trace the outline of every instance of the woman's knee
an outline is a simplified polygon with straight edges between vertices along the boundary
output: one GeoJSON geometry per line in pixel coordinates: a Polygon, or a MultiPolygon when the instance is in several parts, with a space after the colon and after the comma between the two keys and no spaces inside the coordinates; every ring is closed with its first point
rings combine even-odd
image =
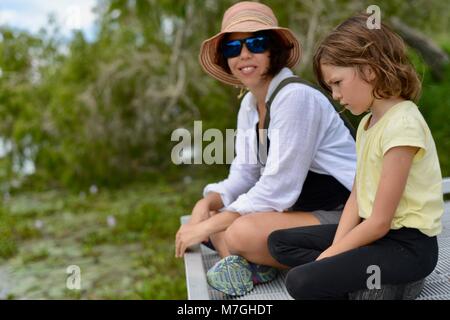
{"type": "Polygon", "coordinates": [[[251,222],[251,220],[246,217],[241,217],[237,219],[229,226],[225,232],[225,242],[230,253],[235,254],[241,254],[247,251],[252,242],[255,241],[254,226],[251,222]]]}

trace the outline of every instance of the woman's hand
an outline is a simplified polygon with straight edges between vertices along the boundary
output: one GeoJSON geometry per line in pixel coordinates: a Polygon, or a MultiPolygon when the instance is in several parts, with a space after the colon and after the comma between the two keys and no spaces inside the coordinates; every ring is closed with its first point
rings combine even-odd
{"type": "Polygon", "coordinates": [[[175,257],[182,258],[185,252],[188,247],[202,242],[208,239],[209,235],[205,229],[202,223],[193,224],[189,223],[181,226],[176,235],[176,241],[175,248],[176,250],[175,257]]]}
{"type": "Polygon", "coordinates": [[[199,236],[197,225],[208,218],[210,214],[209,209],[209,202],[204,199],[202,199],[197,202],[192,211],[191,217],[188,223],[181,225],[179,229],[176,234],[175,244],[176,250],[175,257],[182,257],[186,248],[193,244],[203,241],[203,239],[198,240],[199,236]]]}

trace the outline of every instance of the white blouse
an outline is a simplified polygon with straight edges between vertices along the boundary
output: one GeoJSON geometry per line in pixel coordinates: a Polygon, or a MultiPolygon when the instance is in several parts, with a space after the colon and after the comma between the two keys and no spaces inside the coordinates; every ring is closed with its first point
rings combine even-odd
{"type": "MultiPolygon", "coordinates": [[[[356,156],[355,143],[348,129],[326,97],[316,89],[300,83],[291,83],[278,92],[271,106],[268,133],[270,147],[265,166],[256,161],[257,145],[256,126],[259,121],[255,96],[249,91],[242,101],[238,116],[236,140],[236,155],[231,165],[228,178],[220,182],[209,184],[204,188],[203,195],[213,191],[220,194],[224,206],[221,211],[230,211],[245,214],[255,212],[284,211],[292,207],[298,198],[309,169],[315,173],[331,175],[351,191],[356,168],[356,156]]],[[[290,69],[284,68],[272,80],[269,86],[266,101],[281,81],[294,75],[290,69]]]]}

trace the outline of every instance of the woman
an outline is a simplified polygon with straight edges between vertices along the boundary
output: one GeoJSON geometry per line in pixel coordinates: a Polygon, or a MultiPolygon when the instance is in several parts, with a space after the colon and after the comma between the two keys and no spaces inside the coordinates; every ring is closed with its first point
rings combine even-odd
{"type": "Polygon", "coordinates": [[[299,83],[290,83],[283,87],[272,101],[270,112],[265,105],[282,81],[293,76],[291,69],[299,62],[301,54],[300,44],[289,29],[280,27],[271,9],[260,3],[246,1],[235,4],[226,11],[223,18],[221,32],[202,43],[199,62],[207,73],[226,84],[249,89],[242,101],[238,116],[236,143],[236,156],[231,166],[228,178],[221,182],[207,185],[204,190],[204,198],[198,201],[193,210],[191,220],[180,228],[176,236],[176,257],[182,257],[187,247],[203,241],[209,243],[223,258],[206,275],[211,286],[229,295],[242,295],[252,290],[254,284],[272,280],[276,274],[275,269],[285,267],[271,257],[267,244],[268,235],[276,230],[302,226],[337,223],[352,186],[356,161],[354,140],[343,122],[328,100],[323,94],[307,85],[299,83]],[[260,146],[268,149],[267,158],[263,159],[257,155],[255,146],[260,146]],[[264,132],[265,122],[269,129],[264,132]]]}

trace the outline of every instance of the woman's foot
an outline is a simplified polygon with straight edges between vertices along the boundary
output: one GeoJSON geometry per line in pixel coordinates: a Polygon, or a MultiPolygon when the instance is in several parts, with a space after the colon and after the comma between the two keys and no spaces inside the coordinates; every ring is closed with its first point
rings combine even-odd
{"type": "Polygon", "coordinates": [[[210,286],[219,291],[231,296],[238,296],[245,295],[253,289],[254,285],[271,281],[277,276],[277,270],[274,268],[266,266],[254,264],[249,262],[240,256],[232,255],[224,258],[216,263],[207,273],[207,279],[210,286]]]}

